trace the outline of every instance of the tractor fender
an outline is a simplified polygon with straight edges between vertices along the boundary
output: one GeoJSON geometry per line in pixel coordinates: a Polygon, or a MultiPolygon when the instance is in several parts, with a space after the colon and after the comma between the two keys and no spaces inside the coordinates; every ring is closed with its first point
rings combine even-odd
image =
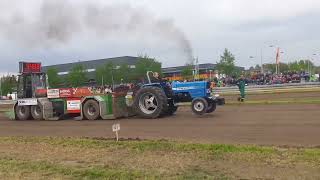
{"type": "Polygon", "coordinates": [[[84,105],[86,101],[90,100],[94,100],[98,102],[100,111],[100,117],[103,119],[114,119],[114,117],[112,111],[112,107],[109,106],[112,106],[112,99],[113,98],[107,97],[112,95],[102,95],[100,96],[87,96],[82,98],[81,101],[81,105],[80,109],[81,115],[81,119],[84,119],[83,108],[84,105]]]}
{"type": "Polygon", "coordinates": [[[57,120],[60,118],[58,117],[54,117],[53,112],[54,111],[52,102],[47,98],[37,98],[38,104],[41,109],[41,111],[43,115],[43,119],[46,120],[57,120]]]}

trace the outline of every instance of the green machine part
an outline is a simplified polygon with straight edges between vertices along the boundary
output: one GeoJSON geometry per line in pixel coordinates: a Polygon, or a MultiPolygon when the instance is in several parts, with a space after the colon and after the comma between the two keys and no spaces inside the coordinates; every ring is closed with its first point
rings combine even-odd
{"type": "MultiPolygon", "coordinates": [[[[92,99],[96,100],[99,104],[100,110],[100,115],[102,119],[115,119],[119,118],[128,117],[128,108],[126,104],[126,101],[125,96],[122,95],[114,96],[111,94],[107,94],[103,95],[93,96],[88,96],[81,100],[84,102],[88,99],[92,99]]],[[[81,114],[83,117],[82,113],[81,114]]]]}
{"type": "Polygon", "coordinates": [[[108,94],[100,96],[95,96],[95,99],[99,101],[100,109],[100,115],[102,119],[112,119],[123,118],[128,117],[128,108],[126,104],[126,100],[124,95],[115,95],[108,94]]]}
{"type": "Polygon", "coordinates": [[[123,94],[119,94],[121,95],[118,95],[114,97],[113,98],[113,113],[116,118],[124,118],[129,116],[129,112],[126,102],[126,98],[123,94]]]}
{"type": "MultiPolygon", "coordinates": [[[[62,111],[62,115],[65,114],[66,114],[67,110],[66,100],[64,99],[60,99],[56,98],[58,99],[50,99],[50,101],[52,104],[53,108],[56,108],[57,111],[57,107],[61,113],[62,111]],[[62,106],[64,107],[61,107],[62,106]]],[[[56,117],[54,118],[58,118],[60,117],[56,117]]]]}
{"type": "Polygon", "coordinates": [[[99,102],[100,110],[100,115],[102,119],[114,119],[116,118],[113,113],[113,108],[112,104],[113,104],[112,96],[111,94],[107,94],[105,95],[89,97],[85,97],[88,98],[92,98],[98,101],[99,102]]]}

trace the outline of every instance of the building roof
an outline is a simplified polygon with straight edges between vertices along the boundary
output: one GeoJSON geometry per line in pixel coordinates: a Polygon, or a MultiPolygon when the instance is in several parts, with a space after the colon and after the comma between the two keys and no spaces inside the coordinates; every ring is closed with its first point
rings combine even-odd
{"type": "MultiPolygon", "coordinates": [[[[166,74],[173,73],[179,73],[186,67],[188,66],[178,66],[176,67],[172,67],[162,68],[162,73],[166,74]]],[[[199,70],[206,70],[215,69],[216,65],[217,64],[208,63],[204,63],[206,64],[199,64],[199,70]]],[[[194,69],[194,66],[193,67],[194,69]]]]}
{"type": "Polygon", "coordinates": [[[96,69],[96,67],[98,67],[110,62],[111,62],[114,64],[124,64],[133,65],[137,62],[138,58],[139,57],[126,56],[122,56],[124,57],[119,57],[102,59],[85,61],[81,61],[69,63],[54,65],[44,66],[42,67],[42,71],[46,71],[49,68],[54,68],[58,70],[58,72],[67,72],[71,70],[74,65],[83,65],[85,69],[96,69]]]}

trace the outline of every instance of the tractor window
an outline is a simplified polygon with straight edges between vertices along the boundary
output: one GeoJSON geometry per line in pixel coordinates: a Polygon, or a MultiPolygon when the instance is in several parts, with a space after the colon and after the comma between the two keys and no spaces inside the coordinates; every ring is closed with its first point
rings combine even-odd
{"type": "Polygon", "coordinates": [[[32,96],[32,86],[31,77],[30,75],[28,76],[20,76],[18,77],[18,81],[17,94],[18,98],[31,98],[32,96]]]}
{"type": "Polygon", "coordinates": [[[38,75],[40,74],[35,74],[37,75],[33,75],[33,80],[34,88],[37,89],[44,89],[46,88],[46,84],[45,81],[46,83],[46,78],[44,74],[38,75]]]}

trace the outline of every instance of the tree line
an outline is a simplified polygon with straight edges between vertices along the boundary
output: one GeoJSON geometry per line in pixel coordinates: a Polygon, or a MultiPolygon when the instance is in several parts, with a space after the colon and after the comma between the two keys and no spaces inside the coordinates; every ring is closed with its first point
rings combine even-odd
{"type": "MultiPolygon", "coordinates": [[[[300,60],[296,61],[287,63],[279,63],[279,67],[280,73],[293,72],[311,72],[311,74],[318,73],[320,73],[320,66],[316,66],[312,61],[308,60],[300,60]]],[[[276,64],[274,63],[266,63],[268,64],[263,64],[263,69],[272,73],[275,73],[276,71],[276,64]]],[[[256,67],[250,67],[249,71],[250,70],[260,70],[261,68],[261,66],[259,65],[254,66],[256,67]]]]}
{"type": "MultiPolygon", "coordinates": [[[[238,78],[241,74],[245,74],[249,72],[242,72],[241,71],[240,69],[236,67],[235,62],[235,56],[226,48],[220,58],[218,62],[216,62],[216,68],[211,70],[217,70],[219,74],[225,74],[226,76],[231,77],[238,78]]],[[[310,71],[312,74],[316,73],[320,73],[320,66],[316,66],[312,61],[308,60],[299,60],[294,62],[286,63],[280,63],[279,66],[280,73],[291,72],[299,72],[303,71],[306,72],[310,71]]],[[[185,79],[189,80],[193,79],[194,64],[186,64],[182,70],[181,73],[182,78],[185,79]]],[[[266,63],[268,64],[263,64],[263,68],[265,72],[275,73],[276,71],[276,64],[274,63],[266,63]]],[[[249,71],[260,71],[262,66],[258,65],[254,66],[256,67],[251,67],[250,66],[249,71]]]]}
{"type": "Polygon", "coordinates": [[[15,90],[17,86],[17,76],[13,75],[8,75],[10,74],[6,75],[0,78],[0,95],[5,96],[8,94],[11,94],[14,90],[15,92],[15,90]]]}
{"type": "MultiPolygon", "coordinates": [[[[110,85],[114,84],[127,83],[139,80],[146,77],[146,72],[148,71],[161,72],[161,63],[154,58],[151,58],[146,55],[142,56],[139,56],[135,64],[135,68],[131,68],[126,64],[113,64],[111,61],[101,66],[96,68],[95,75],[96,85],[110,85]]],[[[73,66],[71,70],[64,79],[60,77],[56,68],[49,68],[47,71],[48,80],[50,88],[67,87],[78,87],[85,86],[88,82],[87,74],[87,70],[80,64],[76,64],[78,65],[73,66]]]]}
{"type": "MultiPolygon", "coordinates": [[[[240,69],[235,66],[235,56],[227,49],[225,49],[223,53],[220,57],[220,59],[216,64],[216,68],[214,69],[207,69],[210,70],[218,70],[219,74],[224,74],[228,76],[238,77],[241,73],[240,69]]],[[[181,77],[184,79],[190,80],[193,79],[194,75],[194,64],[186,64],[182,70],[181,73],[181,77]]]]}

